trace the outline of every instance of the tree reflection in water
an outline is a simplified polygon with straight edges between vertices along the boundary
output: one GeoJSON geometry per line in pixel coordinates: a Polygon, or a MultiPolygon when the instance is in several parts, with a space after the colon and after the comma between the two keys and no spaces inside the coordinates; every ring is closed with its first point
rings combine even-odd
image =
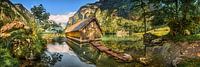
{"type": "Polygon", "coordinates": [[[48,52],[44,52],[46,53],[42,54],[41,59],[42,62],[46,64],[55,65],[56,62],[61,61],[61,60],[63,56],[63,55],[59,53],[55,53],[51,54],[48,52]]]}

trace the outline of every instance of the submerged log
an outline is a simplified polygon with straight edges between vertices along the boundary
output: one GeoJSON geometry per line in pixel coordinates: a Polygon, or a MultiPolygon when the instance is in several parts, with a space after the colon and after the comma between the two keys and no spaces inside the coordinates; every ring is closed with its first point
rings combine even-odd
{"type": "Polygon", "coordinates": [[[114,51],[110,49],[105,46],[103,46],[103,44],[101,42],[97,41],[93,41],[91,42],[90,42],[92,46],[99,50],[100,51],[106,53],[106,54],[111,56],[117,59],[121,60],[125,62],[129,62],[133,60],[132,56],[128,54],[124,53],[125,54],[115,51],[114,51]]]}

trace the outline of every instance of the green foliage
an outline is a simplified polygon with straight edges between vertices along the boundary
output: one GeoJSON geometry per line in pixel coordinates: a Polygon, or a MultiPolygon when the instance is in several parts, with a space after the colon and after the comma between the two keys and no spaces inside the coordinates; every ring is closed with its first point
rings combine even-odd
{"type": "Polygon", "coordinates": [[[51,21],[48,21],[50,14],[51,13],[46,12],[46,10],[43,6],[42,4],[41,4],[37,6],[33,6],[33,8],[31,8],[31,11],[35,17],[38,21],[36,22],[39,24],[36,24],[40,26],[44,29],[50,28],[48,27],[51,25],[51,21]]]}
{"type": "Polygon", "coordinates": [[[50,13],[46,12],[46,10],[41,3],[40,5],[36,6],[35,5],[32,9],[31,7],[31,10],[36,19],[38,19],[37,23],[38,22],[37,26],[38,25],[44,29],[45,30],[51,31],[62,32],[62,30],[63,30],[61,26],[54,21],[52,20],[48,20],[50,15],[50,13]],[[59,28],[61,29],[58,29],[59,28]]]}
{"type": "Polygon", "coordinates": [[[3,25],[3,22],[4,21],[0,20],[0,29],[3,25]]]}
{"type": "Polygon", "coordinates": [[[136,50],[140,50],[144,48],[143,41],[142,37],[140,36],[135,36],[137,35],[132,36],[122,37],[118,37],[114,35],[106,35],[108,36],[104,36],[103,35],[102,40],[105,44],[106,46],[112,49],[118,51],[120,51],[125,52],[123,51],[131,49],[136,50]]]}
{"type": "Polygon", "coordinates": [[[57,33],[62,33],[63,31],[63,29],[59,23],[58,25],[55,21],[51,20],[50,21],[46,21],[48,22],[44,25],[44,29],[48,29],[46,30],[49,31],[57,33]]]}
{"type": "MultiPolygon", "coordinates": [[[[10,54],[10,50],[5,48],[0,47],[0,55],[1,53],[0,60],[1,63],[0,64],[2,67],[18,67],[19,65],[19,63],[17,59],[12,57],[12,54],[10,54]]],[[[0,45],[2,45],[1,42],[0,45]]]]}
{"type": "Polygon", "coordinates": [[[180,62],[177,66],[178,67],[196,67],[200,66],[200,62],[199,59],[189,58],[186,59],[180,62]]]}
{"type": "Polygon", "coordinates": [[[173,37],[167,36],[169,37],[174,41],[193,41],[200,40],[200,34],[196,34],[194,35],[190,35],[186,36],[182,35],[178,35],[173,37]]]}
{"type": "Polygon", "coordinates": [[[14,57],[21,58],[27,58],[39,56],[42,52],[43,51],[44,43],[43,43],[44,41],[40,38],[36,36],[28,35],[30,36],[26,35],[22,35],[24,36],[19,35],[17,36],[12,37],[13,40],[9,41],[11,42],[10,45],[12,45],[12,53],[16,56],[14,57]]]}
{"type": "MultiPolygon", "coordinates": [[[[0,34],[3,33],[7,33],[12,35],[8,37],[0,37],[0,55],[1,53],[0,60],[0,66],[3,67],[18,67],[20,63],[19,60],[20,58],[33,59],[38,58],[43,51],[43,49],[46,43],[46,41],[42,38],[41,33],[42,32],[41,29],[36,23],[33,18],[30,14],[25,12],[26,13],[21,12],[24,10],[16,9],[16,7],[8,0],[0,0],[0,20],[0,28],[8,23],[10,23],[15,20],[25,24],[25,27],[21,28],[12,29],[8,31],[4,32],[0,32],[0,34]]],[[[43,19],[47,19],[49,17],[43,17],[43,19]]],[[[44,15],[47,16],[48,14],[44,15]]]]}
{"type": "Polygon", "coordinates": [[[2,5],[5,6],[1,8],[3,12],[5,15],[6,16],[11,19],[14,19],[16,14],[15,13],[12,9],[9,9],[13,7],[7,5],[7,4],[2,5]]]}
{"type": "Polygon", "coordinates": [[[169,26],[171,31],[172,35],[188,35],[185,33],[190,32],[197,32],[197,26],[194,25],[199,25],[199,21],[195,21],[198,19],[199,19],[199,4],[198,0],[183,0],[167,1],[158,0],[156,1],[149,1],[149,4],[153,4],[152,8],[154,8],[154,9],[150,11],[148,15],[150,16],[154,16],[153,20],[151,21],[153,21],[153,25],[157,24],[159,23],[163,24],[161,23],[168,23],[169,26]],[[184,30],[188,30],[187,32],[184,30]],[[157,22],[158,20],[158,23],[157,22]]]}
{"type": "Polygon", "coordinates": [[[33,14],[36,18],[37,19],[41,20],[39,21],[48,20],[50,15],[50,14],[46,12],[46,10],[41,3],[40,5],[36,6],[35,5],[32,9],[31,7],[31,10],[33,14]]]}
{"type": "Polygon", "coordinates": [[[189,27],[185,27],[192,33],[190,34],[196,34],[200,33],[200,18],[198,17],[193,17],[190,19],[192,19],[190,23],[191,24],[187,26],[189,27]]]}

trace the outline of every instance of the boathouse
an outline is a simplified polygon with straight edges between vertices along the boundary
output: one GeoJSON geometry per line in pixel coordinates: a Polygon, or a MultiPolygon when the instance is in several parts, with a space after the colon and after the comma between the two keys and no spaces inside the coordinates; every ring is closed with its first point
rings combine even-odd
{"type": "Polygon", "coordinates": [[[82,21],[76,23],[66,28],[65,31],[66,36],[72,38],[79,40],[80,42],[94,40],[99,40],[102,35],[102,31],[98,22],[96,18],[94,17],[90,18],[89,18],[82,21]]]}

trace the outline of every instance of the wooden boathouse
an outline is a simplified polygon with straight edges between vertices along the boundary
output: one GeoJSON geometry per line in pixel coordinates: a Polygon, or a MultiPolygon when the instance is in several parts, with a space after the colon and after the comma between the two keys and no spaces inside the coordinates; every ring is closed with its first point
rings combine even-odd
{"type": "Polygon", "coordinates": [[[76,39],[81,42],[83,42],[93,40],[99,40],[100,38],[101,36],[102,38],[102,31],[98,22],[96,18],[94,17],[90,18],[89,18],[82,21],[76,23],[71,26],[70,26],[65,29],[65,33],[68,38],[72,38],[76,39]]]}
{"type": "MultiPolygon", "coordinates": [[[[78,22],[74,24],[73,25],[66,28],[65,31],[66,36],[69,40],[70,41],[78,41],[82,43],[90,43],[90,45],[91,45],[99,51],[102,52],[106,53],[106,54],[111,56],[115,58],[123,61],[124,62],[129,62],[133,60],[131,55],[127,54],[119,53],[121,52],[114,51],[109,48],[108,49],[105,45],[104,47],[104,44],[99,41],[102,36],[102,31],[98,22],[96,18],[94,17],[90,18],[84,20],[80,22],[78,22]]],[[[79,45],[80,47],[79,46],[80,50],[82,46],[80,43],[79,45]]],[[[76,45],[72,45],[68,44],[73,47],[74,46],[76,45]]]]}

